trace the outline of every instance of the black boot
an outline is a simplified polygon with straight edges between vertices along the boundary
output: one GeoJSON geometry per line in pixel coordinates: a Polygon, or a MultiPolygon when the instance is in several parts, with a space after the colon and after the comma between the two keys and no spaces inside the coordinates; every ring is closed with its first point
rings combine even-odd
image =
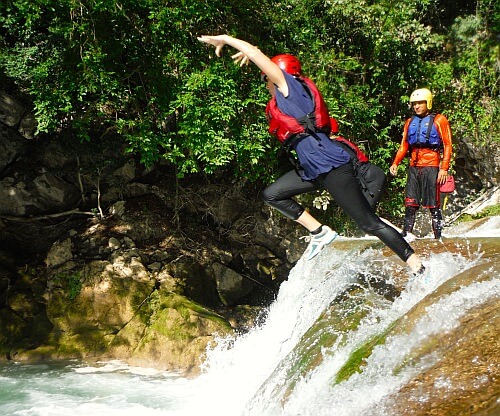
{"type": "Polygon", "coordinates": [[[404,238],[406,236],[408,232],[412,233],[414,226],[416,214],[418,207],[412,206],[407,206],[405,210],[405,214],[403,230],[401,234],[404,238]]]}
{"type": "Polygon", "coordinates": [[[432,227],[435,239],[441,239],[443,226],[442,215],[441,210],[438,208],[431,208],[430,211],[432,219],[432,227]]]}

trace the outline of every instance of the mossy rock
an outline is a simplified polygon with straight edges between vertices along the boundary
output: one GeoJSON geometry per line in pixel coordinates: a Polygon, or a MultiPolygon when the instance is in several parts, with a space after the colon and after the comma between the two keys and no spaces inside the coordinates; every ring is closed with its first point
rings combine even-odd
{"type": "Polygon", "coordinates": [[[157,291],[151,298],[148,307],[150,311],[149,323],[146,327],[140,323],[138,318],[131,321],[113,340],[110,346],[113,354],[119,358],[126,358],[128,362],[143,365],[147,365],[153,363],[167,369],[183,370],[189,373],[197,373],[208,345],[214,342],[217,336],[226,336],[232,334],[233,330],[227,320],[214,312],[178,294],[157,291]]]}

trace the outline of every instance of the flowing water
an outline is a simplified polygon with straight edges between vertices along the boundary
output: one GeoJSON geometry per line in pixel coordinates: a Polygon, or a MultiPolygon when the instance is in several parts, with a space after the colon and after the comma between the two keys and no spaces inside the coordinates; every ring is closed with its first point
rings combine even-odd
{"type": "Polygon", "coordinates": [[[0,415],[83,415],[87,416],[110,415],[171,415],[186,416],[208,414],[223,416],[253,415],[257,416],[326,415],[350,416],[367,414],[388,395],[396,391],[418,373],[433,365],[437,359],[432,353],[418,365],[404,366],[403,361],[412,350],[434,334],[452,330],[460,325],[460,319],[482,302],[500,297],[500,281],[495,257],[500,253],[500,217],[495,217],[480,227],[470,230],[456,228],[450,235],[448,248],[435,253],[430,251],[426,257],[429,273],[422,279],[409,279],[402,292],[393,299],[373,295],[367,287],[354,296],[371,298],[359,323],[351,330],[343,332],[326,324],[329,309],[335,299],[356,283],[359,276],[376,275],[390,285],[404,269],[399,261],[382,256],[382,247],[374,245],[372,239],[344,239],[328,247],[311,262],[299,260],[268,311],[262,325],[243,335],[219,341],[218,346],[207,352],[206,364],[201,375],[193,379],[146,368],[131,367],[118,362],[90,364],[75,362],[31,365],[15,363],[0,366],[0,415]],[[378,336],[440,286],[457,275],[468,273],[478,277],[473,282],[438,298],[421,312],[410,333],[401,333],[387,338],[386,342],[374,347],[361,372],[356,372],[341,382],[337,381],[338,374],[355,351],[368,340],[378,336]],[[338,337],[330,344],[321,345],[322,331],[338,333],[338,337]],[[304,361],[317,362],[304,371],[304,361]],[[486,256],[482,247],[488,247],[486,256]]]}

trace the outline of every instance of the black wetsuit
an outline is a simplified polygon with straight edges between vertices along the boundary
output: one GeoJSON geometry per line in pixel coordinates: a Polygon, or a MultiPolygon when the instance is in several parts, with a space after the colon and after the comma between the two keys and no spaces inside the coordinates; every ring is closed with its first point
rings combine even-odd
{"type": "Polygon", "coordinates": [[[292,197],[301,194],[324,188],[331,194],[334,200],[356,223],[364,232],[376,236],[398,255],[404,262],[415,252],[402,237],[399,232],[381,220],[374,212],[363,195],[351,163],[347,163],[324,174],[311,181],[303,180],[295,170],[288,172],[264,190],[261,196],[262,200],[291,219],[297,220],[304,211],[303,207],[296,202],[292,197]]]}

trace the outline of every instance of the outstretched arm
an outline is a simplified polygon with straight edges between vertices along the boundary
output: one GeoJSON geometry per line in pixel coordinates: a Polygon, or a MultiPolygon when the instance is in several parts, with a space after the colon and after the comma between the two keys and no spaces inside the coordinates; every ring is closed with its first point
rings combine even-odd
{"type": "Polygon", "coordinates": [[[221,55],[222,48],[226,45],[228,45],[240,51],[232,56],[233,60],[241,66],[251,61],[256,65],[267,75],[268,79],[280,89],[284,96],[288,96],[288,87],[282,71],[272,60],[256,47],[247,42],[228,35],[219,35],[213,36],[207,35],[203,35],[197,38],[200,41],[215,46],[215,51],[217,56],[221,55]]]}

